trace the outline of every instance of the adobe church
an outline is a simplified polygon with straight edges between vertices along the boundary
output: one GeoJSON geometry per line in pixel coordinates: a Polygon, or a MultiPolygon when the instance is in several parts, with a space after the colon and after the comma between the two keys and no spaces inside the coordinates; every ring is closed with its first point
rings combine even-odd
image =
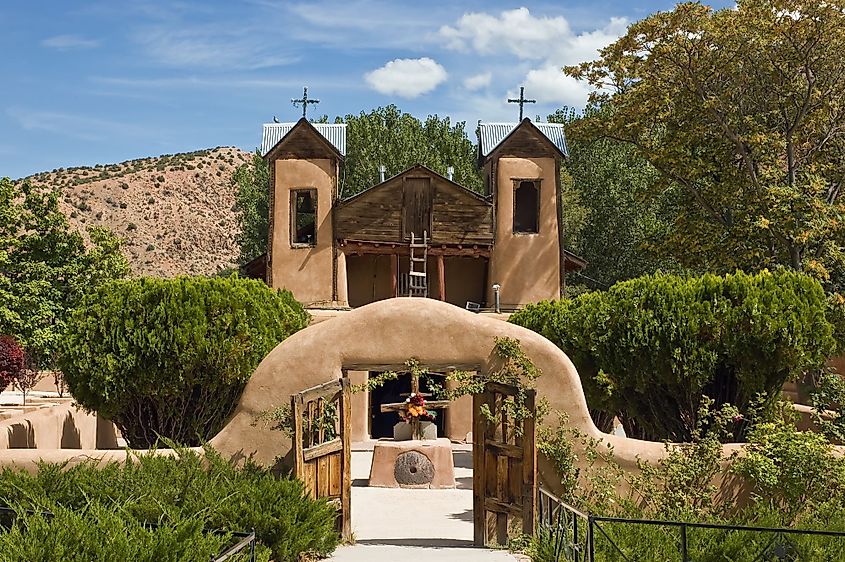
{"type": "Polygon", "coordinates": [[[416,165],[349,198],[340,198],[343,161],[346,153],[346,124],[312,124],[304,118],[295,123],[264,124],[262,152],[270,168],[270,213],[266,281],[273,288],[287,288],[308,307],[355,307],[397,296],[420,296],[442,300],[469,309],[496,308],[509,311],[540,300],[559,298],[565,272],[582,268],[587,264],[563,248],[562,203],[560,193],[560,162],[568,155],[562,124],[531,122],[479,124],[479,165],[483,173],[485,194],[479,194],[424,166],[416,165]]]}

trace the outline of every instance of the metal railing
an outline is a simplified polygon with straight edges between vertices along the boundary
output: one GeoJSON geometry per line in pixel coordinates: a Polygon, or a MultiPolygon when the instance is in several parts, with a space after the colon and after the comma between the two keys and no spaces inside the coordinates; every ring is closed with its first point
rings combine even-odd
{"type": "Polygon", "coordinates": [[[708,530],[726,533],[732,532],[747,533],[753,536],[769,535],[768,540],[751,540],[744,543],[751,546],[762,545],[754,558],[750,558],[745,562],[791,561],[807,560],[791,537],[828,537],[838,542],[842,553],[841,559],[845,560],[845,532],[824,530],[745,526],[675,521],[607,517],[584,513],[562,501],[551,493],[540,488],[538,501],[538,532],[547,533],[554,560],[572,562],[596,562],[597,545],[617,559],[629,562],[642,560],[644,553],[625,551],[612,536],[612,524],[665,527],[673,529],[677,534],[674,545],[678,553],[676,558],[663,551],[661,560],[677,560],[681,562],[691,562],[695,559],[690,554],[690,530],[708,530]]]}
{"type": "MultiPolygon", "coordinates": [[[[255,562],[255,550],[257,539],[254,528],[250,533],[242,532],[229,532],[217,529],[210,529],[204,528],[202,532],[220,535],[229,534],[233,537],[240,539],[239,542],[219,554],[210,556],[210,562],[225,562],[248,547],[249,549],[249,562],[255,562]]],[[[51,511],[18,510],[5,506],[0,506],[0,532],[4,531],[6,521],[10,523],[22,512],[28,515],[40,515],[46,519],[51,520],[56,516],[51,511]]],[[[142,526],[152,529],[156,529],[160,527],[158,523],[144,522],[142,526]]]]}

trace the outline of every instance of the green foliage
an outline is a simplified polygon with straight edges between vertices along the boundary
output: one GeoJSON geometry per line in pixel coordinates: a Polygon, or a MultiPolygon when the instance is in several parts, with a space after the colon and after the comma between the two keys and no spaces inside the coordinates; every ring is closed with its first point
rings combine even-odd
{"type": "Polygon", "coordinates": [[[674,260],[661,255],[655,246],[669,231],[676,203],[671,191],[655,187],[659,173],[631,146],[613,139],[588,137],[577,124],[603,111],[589,107],[583,116],[577,116],[572,110],[562,109],[547,117],[549,122],[568,124],[570,155],[563,166],[562,183],[564,202],[566,247],[589,262],[585,277],[576,273],[569,276],[567,283],[584,283],[593,288],[606,288],[616,282],[659,271],[670,272],[679,269],[674,260]]]}
{"type": "Polygon", "coordinates": [[[813,420],[820,430],[829,440],[845,444],[845,378],[835,372],[823,372],[816,382],[810,397],[814,412],[813,420]]]}
{"type": "Polygon", "coordinates": [[[269,167],[257,149],[251,161],[238,167],[232,175],[232,185],[236,193],[235,207],[240,228],[237,237],[240,252],[239,257],[239,263],[244,264],[266,252],[268,240],[269,216],[269,167]]]}
{"type": "MultiPolygon", "coordinates": [[[[826,319],[827,301],[819,282],[798,272],[780,271],[749,275],[741,273],[724,276],[681,277],[665,275],[647,276],[615,284],[610,290],[586,293],[573,299],[532,305],[512,316],[510,320],[544,335],[566,352],[576,366],[597,425],[606,429],[614,416],[620,419],[628,436],[653,440],[690,441],[697,426],[703,395],[715,399],[715,409],[733,403],[745,417],[760,395],[767,397],[766,404],[771,405],[785,381],[798,378],[807,370],[819,368],[835,349],[832,324],[826,319]]],[[[740,423],[733,430],[740,439],[746,427],[740,423]]]]}
{"type": "MultiPolygon", "coordinates": [[[[74,537],[94,550],[96,539],[107,544],[114,539],[116,552],[130,552],[136,540],[163,550],[179,537],[200,552],[217,552],[222,541],[212,535],[204,538],[199,532],[203,527],[230,532],[255,530],[259,541],[265,546],[258,551],[266,561],[268,549],[271,559],[279,561],[297,561],[304,553],[325,556],[335,548],[339,539],[334,529],[335,509],[323,500],[316,501],[307,497],[300,481],[272,476],[270,471],[248,462],[238,469],[208,447],[202,456],[190,450],[177,450],[175,457],[162,456],[152,452],[131,456],[126,463],[111,463],[98,468],[94,460],[71,467],[43,463],[35,475],[6,468],[0,476],[0,502],[22,509],[53,511],[61,516],[45,528],[38,522],[36,538],[52,530],[60,541],[45,537],[45,549],[75,547],[74,537]],[[165,526],[163,532],[144,536],[140,527],[147,521],[165,526]],[[92,528],[86,531],[80,522],[87,522],[92,528]]],[[[25,552],[41,552],[35,541],[17,537],[7,544],[15,544],[25,552]]],[[[142,560],[208,559],[208,553],[197,557],[196,553],[186,557],[138,558],[142,560]]],[[[59,558],[20,557],[29,560],[59,558]]],[[[100,559],[97,555],[82,559],[100,559]]],[[[106,558],[124,560],[134,558],[106,558]]]]}
{"type": "Polygon", "coordinates": [[[39,367],[52,367],[55,360],[55,352],[71,310],[77,305],[84,295],[108,280],[123,277],[129,273],[128,262],[121,252],[121,241],[104,228],[88,228],[90,243],[87,248],[80,233],[72,230],[58,206],[60,192],[56,189],[34,186],[27,181],[13,183],[7,179],[0,179],[0,332],[13,335],[39,367]]]}
{"type": "Polygon", "coordinates": [[[757,270],[781,265],[804,271],[838,289],[845,281],[845,225],[840,195],[842,180],[841,163],[845,140],[838,132],[845,123],[842,107],[845,82],[840,63],[845,53],[845,15],[841,3],[800,0],[740,0],[734,8],[715,10],[698,2],[679,3],[674,10],[655,13],[630,26],[625,35],[601,51],[600,59],[565,69],[568,74],[593,86],[592,103],[608,108],[578,122],[574,137],[614,139],[628,144],[659,173],[662,185],[657,192],[672,191],[678,199],[664,246],[680,263],[693,269],[725,273],[738,269],[757,270]]]}
{"type": "Polygon", "coordinates": [[[802,514],[845,513],[845,458],[834,454],[832,446],[821,433],[796,431],[794,426],[781,420],[757,425],[750,431],[745,455],[741,455],[734,461],[732,470],[752,484],[753,499],[757,503],[771,508],[772,512],[781,514],[784,525],[801,519],[802,514]]]}
{"type": "Polygon", "coordinates": [[[183,444],[196,444],[215,435],[233,410],[246,382],[259,362],[282,340],[308,324],[308,315],[288,291],[275,291],[258,281],[236,278],[198,278],[168,279],[145,278],[111,282],[85,298],[70,320],[60,362],[70,391],[78,403],[115,422],[132,448],[150,447],[160,434],[183,444]]]}
{"type": "MultiPolygon", "coordinates": [[[[20,513],[9,530],[0,533],[0,550],[5,560],[60,560],[84,562],[91,560],[121,562],[128,560],[146,561],[173,560],[207,560],[235,542],[226,535],[203,533],[201,522],[193,519],[179,519],[153,529],[136,520],[124,518],[120,513],[107,508],[100,504],[94,504],[76,512],[59,507],[52,518],[39,514],[20,513]]],[[[266,550],[259,560],[268,560],[266,550]]],[[[247,560],[246,555],[233,560],[247,560]]]]}
{"type": "MultiPolygon", "coordinates": [[[[731,405],[714,411],[712,401],[706,401],[701,408],[698,425],[690,444],[666,444],[667,456],[654,466],[639,462],[641,473],[626,475],[607,453],[605,444],[587,439],[577,431],[567,428],[565,418],[559,427],[542,435],[538,447],[558,470],[565,488],[563,500],[584,512],[613,517],[696,522],[757,527],[785,527],[845,531],[845,461],[818,434],[798,431],[782,419],[753,426],[745,453],[724,456],[720,440],[729,435],[737,412],[731,405]],[[716,490],[720,477],[741,477],[752,493],[750,498],[732,495],[730,486],[716,490]],[[627,486],[619,486],[625,476],[627,486]]],[[[678,527],[601,521],[595,535],[596,560],[634,560],[661,562],[678,552],[678,527]]],[[[687,528],[688,553],[691,560],[753,560],[777,538],[769,533],[687,528]]],[[[789,540],[799,560],[841,560],[841,537],[802,536],[790,535],[789,540]]],[[[544,529],[533,539],[527,550],[534,561],[552,561],[559,537],[544,529]]]]}
{"type": "Polygon", "coordinates": [[[448,117],[441,118],[436,115],[429,115],[424,121],[404,112],[392,104],[385,107],[379,107],[368,113],[350,114],[335,121],[347,123],[347,143],[348,151],[344,165],[342,188],[342,197],[348,197],[378,183],[380,165],[385,165],[388,178],[416,164],[422,164],[445,176],[449,165],[454,167],[454,181],[469,188],[481,191],[482,187],[481,177],[476,165],[476,153],[474,144],[467,137],[464,121],[452,124],[448,117]]]}

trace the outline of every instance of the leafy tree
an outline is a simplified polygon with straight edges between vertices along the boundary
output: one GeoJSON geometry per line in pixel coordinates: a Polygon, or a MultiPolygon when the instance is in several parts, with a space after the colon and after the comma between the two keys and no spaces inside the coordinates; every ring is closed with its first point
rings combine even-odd
{"type": "Polygon", "coordinates": [[[16,340],[12,336],[4,335],[0,335],[0,393],[19,376],[20,372],[24,369],[25,357],[23,352],[16,340]]]}
{"type": "Polygon", "coordinates": [[[683,265],[718,272],[730,272],[736,268],[757,269],[782,265],[807,272],[839,289],[845,282],[845,223],[839,195],[843,177],[842,158],[845,153],[845,73],[841,72],[845,49],[845,12],[841,0],[820,3],[803,0],[740,0],[735,9],[713,10],[699,3],[680,3],[673,11],[656,13],[630,26],[626,35],[603,50],[598,60],[564,70],[598,89],[590,97],[595,104],[608,106],[608,111],[594,113],[578,123],[579,135],[616,139],[629,144],[658,171],[666,189],[677,189],[680,200],[666,245],[683,265]]]}
{"type": "Polygon", "coordinates": [[[32,185],[26,181],[15,184],[7,179],[0,179],[0,333],[13,334],[38,366],[43,367],[54,363],[54,354],[70,311],[77,306],[84,295],[108,280],[125,276],[129,271],[128,263],[120,249],[122,242],[104,228],[92,227],[87,230],[89,240],[87,245],[80,233],[72,230],[58,206],[60,192],[53,188],[32,185]]]}
{"type": "MultiPolygon", "coordinates": [[[[598,426],[607,429],[613,417],[620,419],[628,436],[652,440],[689,441],[697,427],[702,401],[706,395],[715,401],[715,410],[726,404],[735,405],[744,416],[773,404],[786,380],[795,380],[809,370],[820,368],[835,349],[834,328],[828,318],[828,300],[818,281],[804,274],[784,269],[752,275],[741,273],[720,277],[710,274],[698,277],[663,275],[646,276],[618,283],[606,291],[593,291],[574,298],[531,305],[510,317],[510,321],[540,333],[560,347],[571,358],[580,375],[589,407],[598,426]]],[[[747,428],[741,424],[731,430],[739,438],[747,428]]]]}
{"type": "Polygon", "coordinates": [[[239,261],[242,264],[246,263],[265,252],[267,247],[269,222],[269,167],[257,149],[250,162],[242,165],[237,168],[232,177],[232,184],[236,191],[236,210],[240,226],[240,230],[237,236],[237,241],[240,250],[239,261]]]}
{"type": "Polygon", "coordinates": [[[426,166],[445,176],[449,165],[454,167],[454,181],[469,188],[480,191],[482,187],[481,177],[476,164],[477,158],[476,149],[464,130],[465,122],[458,122],[453,125],[448,117],[441,118],[436,115],[430,115],[423,121],[391,104],[371,111],[336,119],[337,123],[345,122],[347,126],[347,144],[348,150],[343,171],[342,196],[348,197],[378,183],[380,164],[386,167],[386,177],[391,177],[418,163],[426,166]]]}
{"type": "MultiPolygon", "coordinates": [[[[445,176],[449,165],[454,168],[454,181],[477,191],[482,191],[481,175],[477,169],[475,146],[467,136],[463,122],[452,124],[448,117],[428,116],[424,121],[400,110],[394,105],[375,109],[368,113],[335,118],[335,123],[347,123],[347,153],[341,173],[341,197],[349,197],[379,182],[379,165],[385,165],[387,178],[419,163],[425,165],[445,176]]],[[[239,262],[245,263],[266,251],[268,236],[269,201],[268,192],[269,178],[268,167],[257,151],[252,161],[239,167],[233,176],[232,183],[237,192],[236,203],[240,225],[238,240],[240,251],[239,262]]],[[[327,122],[327,118],[323,115],[317,122],[327,122]]]]}
{"type": "MultiPolygon", "coordinates": [[[[607,138],[592,138],[572,135],[569,139],[570,156],[563,166],[567,174],[562,175],[565,218],[566,247],[590,262],[584,275],[572,275],[569,283],[583,283],[593,289],[610,287],[613,283],[662,270],[668,272],[678,269],[673,259],[660,255],[655,246],[669,230],[669,215],[675,209],[671,190],[652,190],[659,174],[630,145],[607,138]]],[[[548,121],[568,124],[571,131],[584,134],[578,124],[602,110],[589,107],[584,117],[568,109],[560,109],[548,117],[548,121]]]]}
{"type": "Polygon", "coordinates": [[[114,422],[132,448],[149,448],[162,436],[187,445],[195,445],[214,436],[234,409],[245,384],[260,361],[281,341],[308,324],[308,315],[288,291],[274,291],[262,282],[234,277],[223,278],[186,277],[173,279],[144,278],[111,282],[85,297],[70,319],[60,358],[68,389],[80,405],[114,422]]]}

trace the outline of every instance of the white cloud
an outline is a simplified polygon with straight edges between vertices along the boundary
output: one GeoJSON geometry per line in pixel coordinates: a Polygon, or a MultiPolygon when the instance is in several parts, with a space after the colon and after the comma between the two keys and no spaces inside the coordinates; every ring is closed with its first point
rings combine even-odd
{"type": "Polygon", "coordinates": [[[59,35],[47,38],[41,41],[41,46],[62,51],[77,49],[87,49],[99,46],[99,41],[93,39],[89,39],[75,35],[59,35]]]}
{"type": "Polygon", "coordinates": [[[440,36],[447,41],[446,47],[462,51],[472,50],[483,55],[508,53],[527,60],[541,60],[553,57],[561,64],[573,64],[596,57],[600,48],[605,46],[625,32],[628,22],[626,18],[611,18],[609,23],[602,28],[587,32],[576,34],[565,17],[538,17],[531,14],[528,8],[522,7],[517,9],[502,11],[498,16],[487,13],[467,13],[460,18],[455,26],[442,26],[439,32],[440,36]]]}
{"type": "MultiPolygon", "coordinates": [[[[531,96],[548,103],[561,104],[579,108],[586,105],[590,89],[586,84],[564,74],[560,67],[549,65],[528,72],[524,80],[526,91],[530,92],[531,96]]],[[[511,97],[517,97],[517,92],[512,92],[511,97]]]]}
{"type": "Polygon", "coordinates": [[[483,73],[467,77],[463,82],[464,86],[467,90],[474,91],[487,87],[491,84],[492,76],[492,72],[483,73]]]}
{"type": "Polygon", "coordinates": [[[383,66],[365,74],[365,80],[374,90],[387,95],[396,95],[407,98],[413,98],[433,90],[447,78],[447,72],[440,64],[428,57],[416,59],[396,59],[388,62],[383,66]]]}

